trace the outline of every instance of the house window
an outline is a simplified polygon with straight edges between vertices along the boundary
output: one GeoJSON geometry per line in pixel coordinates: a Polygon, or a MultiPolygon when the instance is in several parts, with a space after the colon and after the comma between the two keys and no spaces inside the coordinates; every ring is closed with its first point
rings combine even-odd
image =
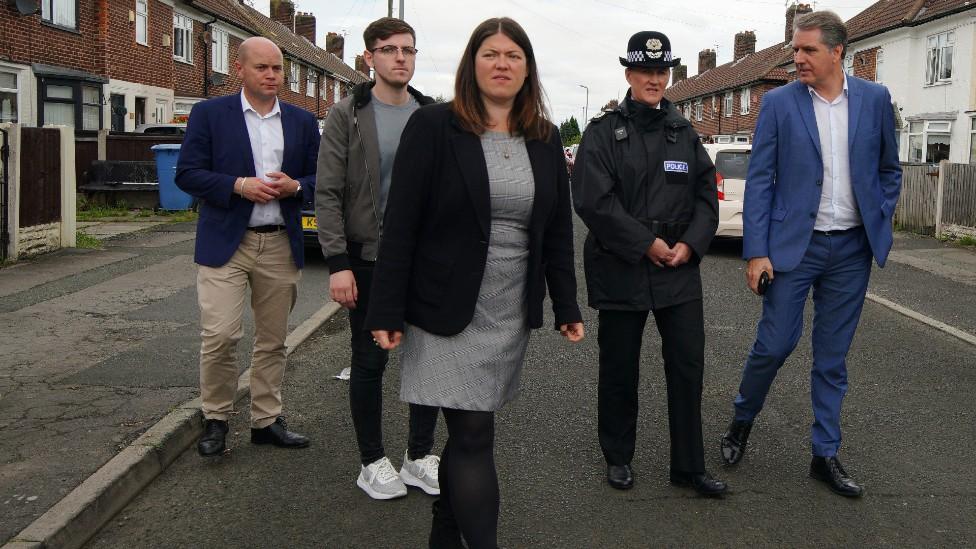
{"type": "Polygon", "coordinates": [[[73,29],[77,29],[77,0],[42,0],[41,8],[42,18],[43,21],[59,26],[73,29]]]}
{"type": "Polygon", "coordinates": [[[725,117],[731,117],[733,113],[733,91],[729,91],[725,93],[724,101],[723,110],[725,117]]]}
{"type": "Polygon", "coordinates": [[[95,131],[101,128],[102,116],[101,85],[79,81],[51,79],[41,81],[41,104],[40,125],[61,125],[89,131],[95,131]]]}
{"type": "Polygon", "coordinates": [[[954,39],[954,33],[950,31],[927,37],[926,62],[926,84],[932,84],[951,81],[952,75],[952,62],[954,39]]]}
{"type": "Polygon", "coordinates": [[[883,50],[878,50],[876,56],[875,78],[875,82],[879,83],[883,83],[883,76],[884,54],[883,50]]]}
{"type": "Polygon", "coordinates": [[[299,63],[295,61],[291,61],[289,64],[289,79],[288,77],[289,88],[292,92],[299,93],[300,89],[300,81],[301,67],[299,63]]]}
{"type": "Polygon", "coordinates": [[[919,163],[936,163],[949,158],[951,126],[951,121],[923,121],[910,121],[909,128],[909,152],[908,161],[919,163]]]}
{"type": "Polygon", "coordinates": [[[310,68],[307,71],[307,76],[306,95],[309,97],[315,97],[315,92],[318,87],[318,74],[310,68]]]}
{"type": "Polygon", "coordinates": [[[749,114],[750,110],[751,88],[742,88],[740,92],[740,114],[745,115],[749,114]]]}
{"type": "Polygon", "coordinates": [[[970,144],[970,151],[969,164],[976,164],[976,117],[971,119],[970,144]]]}
{"type": "Polygon", "coordinates": [[[320,94],[320,98],[327,101],[327,95],[329,84],[328,76],[321,79],[320,94]]]}
{"type": "Polygon", "coordinates": [[[341,98],[341,89],[340,82],[337,80],[334,81],[334,86],[333,103],[338,103],[341,98]]]}
{"type": "Polygon", "coordinates": [[[135,5],[135,16],[136,42],[143,45],[148,45],[148,0],[136,0],[135,5]]]}
{"type": "Polygon", "coordinates": [[[225,74],[229,74],[229,36],[227,32],[217,28],[213,28],[211,32],[212,38],[212,70],[219,73],[225,74]]]}
{"type": "Polygon", "coordinates": [[[711,98],[711,109],[710,114],[712,119],[714,119],[717,111],[717,96],[713,95],[711,98]]]}
{"type": "Polygon", "coordinates": [[[193,28],[193,21],[185,15],[174,12],[173,35],[173,59],[192,64],[193,28]]]}
{"type": "Polygon", "coordinates": [[[701,99],[698,99],[695,103],[694,109],[695,121],[702,121],[702,111],[703,105],[701,99]]]}
{"type": "Polygon", "coordinates": [[[16,73],[0,71],[0,123],[4,123],[8,122],[13,123],[18,122],[18,76],[16,73]]]}
{"type": "Polygon", "coordinates": [[[853,75],[853,54],[849,53],[844,57],[844,70],[845,74],[849,75],[853,75]]]}

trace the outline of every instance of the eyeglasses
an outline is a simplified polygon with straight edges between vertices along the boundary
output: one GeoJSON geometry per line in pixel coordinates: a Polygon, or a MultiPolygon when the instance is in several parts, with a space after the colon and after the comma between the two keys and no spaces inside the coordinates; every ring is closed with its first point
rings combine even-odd
{"type": "Polygon", "coordinates": [[[379,53],[385,56],[392,57],[396,56],[399,51],[406,57],[413,57],[417,55],[418,51],[416,48],[410,46],[400,47],[393,45],[388,45],[379,47],[368,50],[372,53],[379,53]]]}

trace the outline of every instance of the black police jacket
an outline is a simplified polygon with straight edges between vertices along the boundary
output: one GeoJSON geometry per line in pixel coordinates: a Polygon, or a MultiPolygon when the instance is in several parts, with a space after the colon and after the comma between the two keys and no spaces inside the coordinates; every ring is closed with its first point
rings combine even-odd
{"type": "Polygon", "coordinates": [[[698,264],[706,252],[718,226],[718,201],[714,167],[691,124],[665,99],[660,106],[667,113],[642,131],[637,128],[634,105],[629,94],[616,110],[600,114],[591,121],[584,134],[578,151],[572,179],[574,208],[589,230],[584,246],[584,264],[589,306],[598,309],[649,310],[671,306],[702,298],[702,288],[698,264]],[[655,266],[644,254],[656,238],[662,238],[673,246],[677,241],[686,242],[694,252],[690,261],[676,268],[655,266]]]}

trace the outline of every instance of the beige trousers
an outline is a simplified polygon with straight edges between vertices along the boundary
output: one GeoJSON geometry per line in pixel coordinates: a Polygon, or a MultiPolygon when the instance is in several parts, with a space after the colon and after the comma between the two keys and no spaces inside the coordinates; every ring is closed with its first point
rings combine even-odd
{"type": "Polygon", "coordinates": [[[297,284],[301,274],[294,264],[286,231],[263,233],[246,231],[243,241],[228,263],[220,267],[199,266],[197,281],[198,298],[201,315],[201,333],[200,380],[203,414],[208,419],[227,420],[233,409],[239,375],[236,358],[236,346],[242,335],[243,314],[248,284],[251,288],[251,306],[254,313],[255,331],[250,380],[251,406],[250,415],[252,428],[262,428],[272,424],[282,411],[281,386],[286,365],[286,340],[289,314],[297,298],[297,284]]]}

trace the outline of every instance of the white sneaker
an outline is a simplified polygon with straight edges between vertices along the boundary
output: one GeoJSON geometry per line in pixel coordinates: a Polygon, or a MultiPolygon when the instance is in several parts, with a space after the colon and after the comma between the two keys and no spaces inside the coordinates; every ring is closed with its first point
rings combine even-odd
{"type": "Polygon", "coordinates": [[[402,497],[407,495],[407,488],[400,479],[395,469],[386,456],[368,465],[362,467],[361,472],[357,480],[357,485],[367,493],[372,499],[384,500],[402,497]]]}
{"type": "Polygon", "coordinates": [[[415,460],[409,460],[409,453],[405,453],[402,467],[400,473],[400,477],[405,484],[420,488],[429,495],[440,495],[438,476],[440,457],[435,455],[428,455],[422,458],[415,460]]]}

